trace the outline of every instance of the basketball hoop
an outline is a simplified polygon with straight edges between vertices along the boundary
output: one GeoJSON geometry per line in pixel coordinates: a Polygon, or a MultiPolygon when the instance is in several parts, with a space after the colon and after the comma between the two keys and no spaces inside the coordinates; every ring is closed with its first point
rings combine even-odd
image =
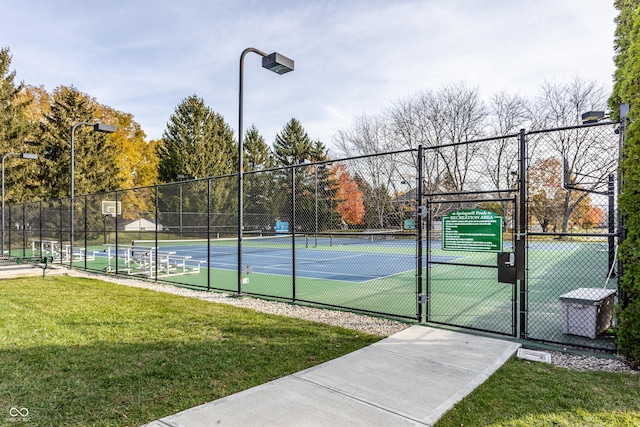
{"type": "Polygon", "coordinates": [[[121,204],[120,200],[119,202],[113,201],[103,200],[101,205],[102,209],[102,215],[107,216],[115,217],[122,214],[121,204]]]}

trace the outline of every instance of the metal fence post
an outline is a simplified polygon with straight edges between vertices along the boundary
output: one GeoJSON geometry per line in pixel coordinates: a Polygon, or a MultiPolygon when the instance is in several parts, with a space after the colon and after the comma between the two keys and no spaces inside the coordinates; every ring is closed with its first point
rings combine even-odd
{"type": "Polygon", "coordinates": [[[519,327],[520,333],[520,338],[525,339],[528,332],[527,325],[528,303],[527,298],[526,261],[526,239],[528,219],[526,202],[527,200],[527,150],[525,129],[521,129],[519,135],[519,212],[518,234],[516,241],[516,274],[517,278],[520,282],[520,323],[519,327]]]}
{"type": "MultiPolygon", "coordinates": [[[[84,249],[85,247],[84,256],[84,269],[86,272],[87,268],[87,251],[88,243],[87,239],[88,231],[88,220],[87,215],[88,217],[87,202],[87,195],[84,195],[84,231],[83,229],[84,235],[84,249]]],[[[73,253],[71,253],[71,257],[73,257],[73,253]]]]}
{"type": "Polygon", "coordinates": [[[296,302],[296,254],[295,241],[296,219],[296,210],[295,206],[296,202],[295,191],[295,166],[291,167],[292,191],[292,215],[291,220],[292,254],[292,302],[296,302]]]}
{"type": "MultiPolygon", "coordinates": [[[[423,314],[423,305],[426,303],[423,292],[423,239],[422,241],[424,210],[422,192],[423,194],[423,147],[420,143],[418,147],[417,170],[417,178],[418,180],[416,188],[416,221],[417,243],[417,312],[416,316],[418,322],[422,322],[423,314]]],[[[428,246],[430,244],[428,240],[427,242],[428,246]]]]}
{"type": "MultiPolygon", "coordinates": [[[[61,245],[63,241],[63,228],[62,230],[63,224],[63,220],[62,222],[63,217],[62,200],[64,199],[59,199],[59,236],[59,240],[61,245]]],[[[64,261],[62,254],[60,257],[60,264],[62,265],[64,261]]]]}
{"type": "MultiPolygon", "coordinates": [[[[154,234],[155,238],[155,243],[154,245],[157,249],[159,246],[158,239],[158,234],[159,214],[159,187],[157,184],[155,187],[155,230],[154,234]]],[[[155,279],[157,282],[157,264],[156,262],[155,271],[155,279]]],[[[156,258],[157,256],[157,251],[156,253],[156,258]]]]}
{"type": "Polygon", "coordinates": [[[11,238],[12,231],[11,233],[12,227],[12,217],[13,205],[10,205],[8,211],[8,240],[8,255],[11,256],[12,236],[11,238]]]}
{"type": "Polygon", "coordinates": [[[26,203],[23,203],[22,206],[23,207],[22,222],[23,234],[22,232],[23,238],[23,248],[22,253],[23,251],[23,256],[26,256],[26,243],[27,239],[26,234],[26,203]]]}
{"type": "Polygon", "coordinates": [[[118,268],[118,248],[119,244],[118,225],[117,207],[118,205],[118,192],[116,189],[115,194],[116,213],[115,220],[115,271],[116,277],[119,273],[118,268]]]}
{"type": "Polygon", "coordinates": [[[39,203],[39,242],[42,242],[43,238],[43,214],[42,203],[43,205],[42,199],[39,203]]]}
{"type": "Polygon", "coordinates": [[[210,222],[211,214],[211,178],[208,178],[207,181],[207,291],[211,290],[211,235],[211,226],[210,222]]]}
{"type": "Polygon", "coordinates": [[[615,220],[615,204],[614,206],[615,198],[615,175],[611,173],[608,177],[608,188],[607,192],[608,198],[608,231],[609,235],[608,240],[608,271],[611,272],[615,261],[615,235],[616,231],[615,220]]]}
{"type": "MultiPolygon", "coordinates": [[[[624,161],[624,153],[623,149],[625,142],[627,122],[627,114],[624,114],[621,118],[621,122],[618,131],[619,138],[618,141],[618,154],[619,158],[618,163],[618,181],[617,196],[620,196],[624,183],[624,174],[621,166],[624,161]]],[[[618,257],[618,267],[617,284],[618,298],[621,303],[622,309],[628,306],[628,297],[621,285],[621,279],[624,273],[624,266],[618,257]]],[[[625,241],[627,232],[626,229],[625,217],[621,214],[618,208],[617,223],[618,221],[618,245],[621,245],[625,241]]]]}

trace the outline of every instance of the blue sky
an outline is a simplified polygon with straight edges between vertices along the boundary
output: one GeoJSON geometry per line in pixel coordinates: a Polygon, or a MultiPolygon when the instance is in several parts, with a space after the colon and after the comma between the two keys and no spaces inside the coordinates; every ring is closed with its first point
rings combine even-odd
{"type": "Polygon", "coordinates": [[[320,139],[330,147],[332,136],[362,114],[376,115],[392,105],[393,101],[423,90],[436,89],[447,83],[462,81],[477,87],[485,97],[502,90],[533,98],[544,81],[565,81],[577,75],[611,86],[613,70],[614,1],[600,0],[261,0],[95,0],[91,2],[66,0],[0,0],[0,46],[10,47],[18,80],[33,85],[42,85],[49,91],[60,85],[72,85],[106,105],[132,114],[150,139],[160,138],[169,118],[180,101],[193,93],[200,97],[237,132],[239,56],[246,47],[253,47],[269,53],[277,51],[295,60],[295,71],[281,76],[262,69],[259,55],[249,54],[245,61],[244,127],[254,124],[269,143],[292,117],[299,119],[312,139],[320,139]]]}

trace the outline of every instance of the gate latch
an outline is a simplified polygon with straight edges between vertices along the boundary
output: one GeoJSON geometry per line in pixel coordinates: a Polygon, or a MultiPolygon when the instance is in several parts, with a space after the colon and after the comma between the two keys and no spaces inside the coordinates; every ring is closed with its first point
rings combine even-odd
{"type": "Polygon", "coordinates": [[[422,294],[418,294],[418,304],[424,304],[428,302],[428,298],[426,293],[425,295],[424,293],[422,294]]]}
{"type": "Polygon", "coordinates": [[[501,252],[497,254],[498,282],[516,284],[517,282],[517,277],[516,258],[515,253],[511,252],[501,252]]]}

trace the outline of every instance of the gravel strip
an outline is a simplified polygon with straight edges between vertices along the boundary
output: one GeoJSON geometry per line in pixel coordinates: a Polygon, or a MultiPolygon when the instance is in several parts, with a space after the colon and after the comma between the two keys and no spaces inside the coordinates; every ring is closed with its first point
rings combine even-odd
{"type": "MultiPolygon", "coordinates": [[[[221,303],[248,308],[261,312],[303,319],[346,328],[383,337],[392,335],[412,326],[406,323],[341,311],[314,308],[286,303],[263,300],[249,297],[233,297],[228,294],[193,290],[170,285],[141,280],[94,274],[74,270],[73,276],[92,278],[118,284],[148,289],[217,303],[221,303]]],[[[622,360],[610,357],[597,357],[554,351],[547,351],[551,354],[552,364],[569,369],[581,371],[632,372],[639,373],[622,360]]]]}
{"type": "Polygon", "coordinates": [[[552,359],[552,364],[572,370],[585,371],[623,372],[627,372],[640,373],[640,371],[634,369],[623,360],[609,357],[599,357],[566,353],[554,351],[549,351],[552,359]]]}

